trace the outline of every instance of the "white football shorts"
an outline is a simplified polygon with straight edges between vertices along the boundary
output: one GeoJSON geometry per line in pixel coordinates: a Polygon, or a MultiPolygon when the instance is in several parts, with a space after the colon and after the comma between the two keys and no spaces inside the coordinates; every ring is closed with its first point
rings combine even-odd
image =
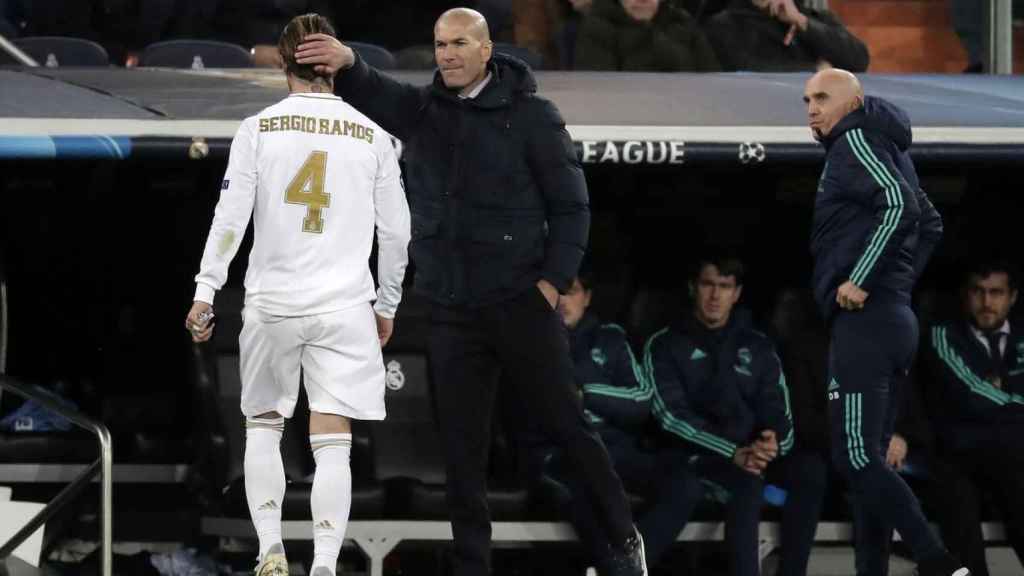
{"type": "Polygon", "coordinates": [[[252,417],[275,411],[289,419],[293,414],[298,396],[301,370],[311,411],[339,415],[358,420],[381,420],[385,418],[385,371],[377,333],[375,315],[369,302],[342,310],[318,315],[294,317],[274,316],[247,305],[243,311],[243,326],[239,339],[242,389],[241,396],[241,410],[245,416],[252,417]]]}

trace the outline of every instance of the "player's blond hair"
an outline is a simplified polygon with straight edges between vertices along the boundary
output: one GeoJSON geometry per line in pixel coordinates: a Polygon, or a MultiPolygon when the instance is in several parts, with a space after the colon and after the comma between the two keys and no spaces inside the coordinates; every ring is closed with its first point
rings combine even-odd
{"type": "Polygon", "coordinates": [[[336,37],[335,29],[327,18],[315,13],[307,13],[293,18],[286,26],[282,32],[278,44],[278,49],[284,65],[286,72],[298,78],[311,82],[324,75],[315,72],[313,64],[300,64],[295,61],[295,52],[299,44],[303,42],[306,36],[318,33],[336,37]]]}

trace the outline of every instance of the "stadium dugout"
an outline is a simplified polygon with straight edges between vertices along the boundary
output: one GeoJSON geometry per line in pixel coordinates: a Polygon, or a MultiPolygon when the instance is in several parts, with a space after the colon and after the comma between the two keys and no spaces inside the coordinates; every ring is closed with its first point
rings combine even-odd
{"type": "MultiPolygon", "coordinates": [[[[240,120],[281,99],[288,92],[280,72],[268,70],[73,69],[20,69],[0,67],[0,162],[86,160],[208,163],[221,170],[240,120]]],[[[541,92],[560,107],[583,164],[590,166],[684,168],[748,171],[794,166],[811,172],[822,159],[822,149],[810,138],[801,97],[806,74],[629,74],[537,72],[541,92]]],[[[867,93],[888,98],[908,110],[915,125],[913,156],[920,166],[1019,166],[1024,160],[1024,76],[866,76],[862,78],[867,93]]],[[[450,525],[437,518],[396,520],[383,515],[354,518],[346,535],[368,555],[373,576],[380,575],[384,557],[401,541],[450,541],[450,525]]],[[[506,543],[558,542],[576,539],[571,527],[563,522],[514,519],[495,522],[494,541],[506,543]]],[[[247,536],[252,529],[246,516],[211,515],[202,519],[202,533],[215,536],[247,536]]],[[[722,540],[723,528],[719,521],[692,522],[678,538],[685,541],[722,540]]],[[[851,534],[847,523],[821,523],[817,535],[818,542],[849,542],[851,534]]],[[[762,558],[779,544],[778,525],[768,520],[760,526],[762,558]]],[[[291,540],[312,538],[307,519],[286,520],[283,537],[291,540]]],[[[429,73],[393,72],[395,77],[422,85],[430,81],[429,73]]],[[[115,502],[118,481],[130,482],[132,469],[114,463],[115,502]]],[[[230,350],[218,356],[219,372],[231,370],[230,350]]],[[[986,539],[1002,540],[1000,525],[986,525],[986,539]]],[[[9,472],[22,472],[8,460],[0,466],[0,484],[9,472]]],[[[218,373],[219,385],[236,380],[218,373]]],[[[387,499],[392,495],[376,491],[371,497],[387,499]]],[[[197,192],[216,197],[217,189],[197,192]]],[[[186,473],[174,467],[175,479],[186,473]]]]}

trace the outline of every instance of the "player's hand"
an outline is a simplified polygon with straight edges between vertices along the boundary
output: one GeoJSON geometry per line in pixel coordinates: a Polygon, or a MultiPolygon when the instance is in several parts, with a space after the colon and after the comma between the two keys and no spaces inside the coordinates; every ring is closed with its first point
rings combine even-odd
{"type": "Polygon", "coordinates": [[[808,18],[799,9],[794,0],[754,0],[754,5],[767,13],[773,18],[784,24],[788,25],[789,27],[782,43],[786,46],[790,45],[798,32],[806,31],[808,24],[808,18]]]}
{"type": "Polygon", "coordinates": [[[213,317],[213,313],[211,305],[205,302],[195,301],[187,314],[185,322],[185,328],[190,332],[193,342],[199,343],[208,341],[212,336],[214,326],[213,317]]]}
{"type": "Polygon", "coordinates": [[[732,460],[735,465],[744,471],[753,475],[760,476],[767,465],[767,463],[757,458],[752,447],[748,446],[743,446],[737,448],[733,455],[732,460]]]}
{"type": "Polygon", "coordinates": [[[559,292],[550,282],[544,279],[542,279],[537,282],[536,286],[553,309],[557,308],[559,297],[559,292]]]}
{"type": "Polygon", "coordinates": [[[393,333],[394,320],[391,318],[385,318],[375,313],[376,324],[377,328],[378,336],[381,348],[385,347],[393,333]]]}
{"type": "Polygon", "coordinates": [[[299,44],[295,53],[295,59],[298,64],[313,64],[315,72],[320,75],[333,77],[341,70],[351,67],[355,61],[355,55],[351,48],[345,45],[335,38],[325,34],[316,33],[306,36],[303,42],[299,44]]]}
{"type": "Polygon", "coordinates": [[[895,469],[899,469],[903,466],[908,452],[908,446],[906,441],[900,434],[895,434],[891,437],[886,456],[886,461],[888,465],[895,469]]]}
{"type": "Polygon", "coordinates": [[[840,307],[845,310],[853,311],[863,309],[865,302],[869,295],[869,293],[863,290],[851,281],[848,280],[841,285],[837,291],[836,300],[840,307]]]}
{"type": "Polygon", "coordinates": [[[765,429],[760,433],[760,437],[756,440],[752,446],[755,452],[762,458],[770,462],[778,456],[779,448],[776,435],[774,431],[770,429],[765,429]]]}

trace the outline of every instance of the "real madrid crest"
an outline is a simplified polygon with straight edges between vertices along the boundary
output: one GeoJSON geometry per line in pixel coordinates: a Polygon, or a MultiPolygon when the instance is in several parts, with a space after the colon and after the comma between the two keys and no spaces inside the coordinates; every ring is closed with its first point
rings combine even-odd
{"type": "Polygon", "coordinates": [[[386,366],[386,377],[385,384],[387,389],[395,391],[402,389],[405,383],[405,375],[402,369],[401,363],[396,360],[390,360],[386,366]]]}

